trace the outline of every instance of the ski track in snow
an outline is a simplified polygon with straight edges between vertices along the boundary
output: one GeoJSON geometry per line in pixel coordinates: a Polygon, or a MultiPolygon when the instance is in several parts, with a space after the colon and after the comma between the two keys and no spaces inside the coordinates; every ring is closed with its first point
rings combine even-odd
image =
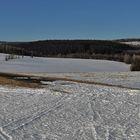
{"type": "Polygon", "coordinates": [[[0,128],[0,139],[3,140],[12,140],[12,137],[11,137],[4,132],[2,128],[0,128]]]}

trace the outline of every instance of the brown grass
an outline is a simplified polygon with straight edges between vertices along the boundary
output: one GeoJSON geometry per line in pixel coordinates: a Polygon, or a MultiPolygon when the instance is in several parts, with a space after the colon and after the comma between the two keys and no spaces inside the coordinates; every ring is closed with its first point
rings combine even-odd
{"type": "Polygon", "coordinates": [[[26,82],[18,80],[11,79],[6,77],[0,76],[0,85],[3,85],[15,87],[18,86],[19,87],[23,87],[34,88],[38,86],[38,84],[29,82],[26,82]]]}
{"type": "Polygon", "coordinates": [[[133,58],[132,63],[130,69],[132,71],[140,71],[140,55],[134,55],[133,58]]]}

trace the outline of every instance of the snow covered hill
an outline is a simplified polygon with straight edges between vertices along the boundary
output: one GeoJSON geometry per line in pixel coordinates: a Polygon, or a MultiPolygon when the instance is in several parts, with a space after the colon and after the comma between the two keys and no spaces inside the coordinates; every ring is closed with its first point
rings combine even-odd
{"type": "Polygon", "coordinates": [[[83,59],[79,59],[61,58],[42,58],[36,57],[32,58],[30,57],[26,57],[18,59],[14,59],[7,61],[5,61],[5,58],[6,54],[0,54],[0,72],[124,72],[129,71],[129,65],[124,64],[124,63],[111,61],[103,60],[99,60],[83,59]]]}
{"type": "Polygon", "coordinates": [[[122,42],[122,43],[135,46],[140,46],[140,41],[130,41],[126,42],[122,42]]]}

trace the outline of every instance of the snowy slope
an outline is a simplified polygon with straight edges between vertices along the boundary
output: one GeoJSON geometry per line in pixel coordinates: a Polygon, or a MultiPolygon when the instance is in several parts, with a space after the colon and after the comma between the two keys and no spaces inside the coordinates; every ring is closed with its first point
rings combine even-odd
{"type": "Polygon", "coordinates": [[[0,139],[5,140],[140,140],[140,103],[140,91],[136,90],[124,89],[113,87],[99,86],[95,85],[81,84],[70,82],[57,81],[52,83],[52,85],[48,85],[43,89],[34,89],[16,88],[12,88],[0,87],[0,139]]]}
{"type": "Polygon", "coordinates": [[[8,60],[10,61],[5,61],[5,54],[0,54],[0,72],[120,72],[129,71],[129,65],[123,64],[125,63],[111,61],[103,60],[97,60],[83,59],[79,59],[61,58],[42,58],[36,57],[32,58],[30,57],[26,57],[18,59],[8,60]]]}
{"type": "Polygon", "coordinates": [[[53,77],[63,79],[69,79],[82,81],[86,83],[87,82],[91,82],[106,84],[112,85],[121,86],[129,88],[133,88],[140,89],[140,72],[89,72],[91,73],[86,72],[84,73],[31,73],[24,73],[27,75],[39,76],[44,77],[53,77]]]}
{"type": "Polygon", "coordinates": [[[133,41],[129,42],[122,42],[122,43],[135,46],[140,46],[140,41],[133,41]]]}
{"type": "MultiPolygon", "coordinates": [[[[0,86],[0,140],[134,140],[140,140],[140,90],[133,90],[129,88],[122,88],[110,86],[105,86],[64,81],[55,81],[53,82],[49,82],[40,89],[36,89],[13,87],[0,86]]],[[[32,73],[33,75],[59,77],[65,77],[75,79],[107,83],[119,85],[121,84],[130,87],[134,85],[139,86],[139,73],[122,72],[110,73],[116,71],[128,71],[128,65],[119,62],[96,60],[75,59],[41,58],[35,58],[25,57],[22,59],[18,59],[7,61],[5,61],[5,54],[0,54],[0,71],[5,72],[45,72],[47,73],[32,73]],[[84,72],[86,73],[49,73],[46,72],[84,72]],[[89,74],[90,71],[96,71],[89,74]],[[102,73],[98,73],[99,70],[102,73]]]]}

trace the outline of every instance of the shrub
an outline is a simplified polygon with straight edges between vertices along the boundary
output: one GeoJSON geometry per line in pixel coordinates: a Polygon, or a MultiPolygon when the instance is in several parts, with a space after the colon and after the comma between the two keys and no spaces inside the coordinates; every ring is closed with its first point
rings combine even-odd
{"type": "Polygon", "coordinates": [[[131,64],[132,60],[131,56],[129,54],[125,54],[124,57],[124,62],[127,64],[131,64]]]}
{"type": "Polygon", "coordinates": [[[140,71],[140,55],[133,55],[132,62],[130,69],[132,71],[140,71]]]}
{"type": "Polygon", "coordinates": [[[19,58],[15,55],[11,54],[5,56],[5,61],[8,61],[12,59],[16,59],[19,58]]]}

